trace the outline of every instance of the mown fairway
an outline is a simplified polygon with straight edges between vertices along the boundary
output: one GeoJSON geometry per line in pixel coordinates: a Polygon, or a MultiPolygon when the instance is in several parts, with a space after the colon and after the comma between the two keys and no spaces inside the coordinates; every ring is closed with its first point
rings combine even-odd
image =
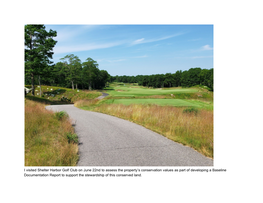
{"type": "Polygon", "coordinates": [[[122,97],[129,97],[142,96],[161,95],[175,94],[182,93],[193,93],[198,91],[197,89],[191,88],[160,88],[154,89],[152,88],[140,87],[136,85],[122,84],[124,85],[115,85],[109,87],[107,91],[107,93],[111,95],[111,96],[122,97]]]}
{"type": "Polygon", "coordinates": [[[190,107],[194,107],[209,110],[213,110],[213,102],[212,93],[210,93],[204,89],[196,87],[194,88],[184,88],[180,87],[172,88],[156,88],[156,89],[144,87],[139,86],[135,84],[113,83],[110,87],[105,90],[110,96],[105,99],[102,103],[111,104],[122,104],[126,105],[137,104],[154,104],[162,106],[167,106],[190,107]]]}

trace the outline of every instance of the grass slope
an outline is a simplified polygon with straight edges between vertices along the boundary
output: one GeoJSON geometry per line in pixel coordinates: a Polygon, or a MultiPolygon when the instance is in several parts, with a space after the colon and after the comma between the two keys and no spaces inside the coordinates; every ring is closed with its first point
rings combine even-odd
{"type": "Polygon", "coordinates": [[[52,112],[45,110],[45,104],[25,99],[25,166],[75,166],[77,162],[78,158],[78,145],[73,142],[69,142],[69,138],[74,136],[74,130],[70,122],[67,117],[63,114],[55,114],[52,112]]]}
{"type": "MultiPolygon", "coordinates": [[[[80,90],[73,90],[68,88],[49,86],[41,86],[42,94],[40,97],[40,88],[39,86],[35,86],[35,96],[32,96],[30,92],[26,97],[27,99],[47,104],[70,104],[74,103],[79,100],[88,99],[94,99],[102,95],[101,92],[96,91],[80,90]]],[[[27,86],[25,87],[31,88],[31,86],[27,86]]]]}

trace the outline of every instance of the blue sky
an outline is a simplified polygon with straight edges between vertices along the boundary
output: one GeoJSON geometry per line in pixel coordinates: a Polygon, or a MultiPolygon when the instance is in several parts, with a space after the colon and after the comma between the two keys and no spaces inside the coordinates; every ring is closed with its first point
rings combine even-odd
{"type": "Polygon", "coordinates": [[[53,61],[56,63],[60,61],[60,59],[68,54],[73,54],[79,57],[83,63],[89,57],[98,62],[100,70],[107,70],[109,74],[113,76],[118,75],[130,75],[128,76],[174,73],[178,70],[187,70],[191,68],[198,67],[205,69],[213,68],[213,25],[152,25],[147,25],[45,25],[47,30],[51,29],[57,31],[57,37],[54,39],[58,41],[54,49],[53,61]]]}

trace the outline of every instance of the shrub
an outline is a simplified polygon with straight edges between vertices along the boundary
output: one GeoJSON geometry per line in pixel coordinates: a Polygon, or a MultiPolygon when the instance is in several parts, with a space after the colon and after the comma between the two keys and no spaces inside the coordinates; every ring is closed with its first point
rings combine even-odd
{"type": "Polygon", "coordinates": [[[67,134],[68,143],[72,143],[71,142],[75,144],[79,143],[78,142],[78,138],[76,134],[74,132],[73,134],[69,132],[67,134]]]}
{"type": "Polygon", "coordinates": [[[58,120],[62,120],[64,118],[68,118],[68,114],[64,111],[59,111],[61,112],[57,112],[56,111],[55,116],[58,120]]]}
{"type": "Polygon", "coordinates": [[[61,101],[70,102],[71,102],[71,99],[69,99],[63,96],[61,99],[61,101]]]}
{"type": "Polygon", "coordinates": [[[194,107],[190,107],[185,109],[184,108],[183,113],[195,113],[193,114],[197,115],[198,111],[199,110],[194,107]]]}

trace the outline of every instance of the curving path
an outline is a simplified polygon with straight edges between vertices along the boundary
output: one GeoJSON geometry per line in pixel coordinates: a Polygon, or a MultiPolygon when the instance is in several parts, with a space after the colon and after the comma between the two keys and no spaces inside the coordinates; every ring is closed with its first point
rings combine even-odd
{"type": "Polygon", "coordinates": [[[102,92],[101,91],[102,95],[103,96],[100,96],[96,99],[100,99],[99,100],[104,98],[109,95],[109,94],[102,92]]]}
{"type": "Polygon", "coordinates": [[[69,115],[75,125],[75,132],[79,138],[79,147],[80,159],[77,166],[213,166],[213,160],[202,155],[191,148],[181,145],[166,138],[137,124],[112,116],[100,113],[82,110],[72,105],[51,105],[46,107],[47,110],[58,111],[66,111],[69,115]]]}

